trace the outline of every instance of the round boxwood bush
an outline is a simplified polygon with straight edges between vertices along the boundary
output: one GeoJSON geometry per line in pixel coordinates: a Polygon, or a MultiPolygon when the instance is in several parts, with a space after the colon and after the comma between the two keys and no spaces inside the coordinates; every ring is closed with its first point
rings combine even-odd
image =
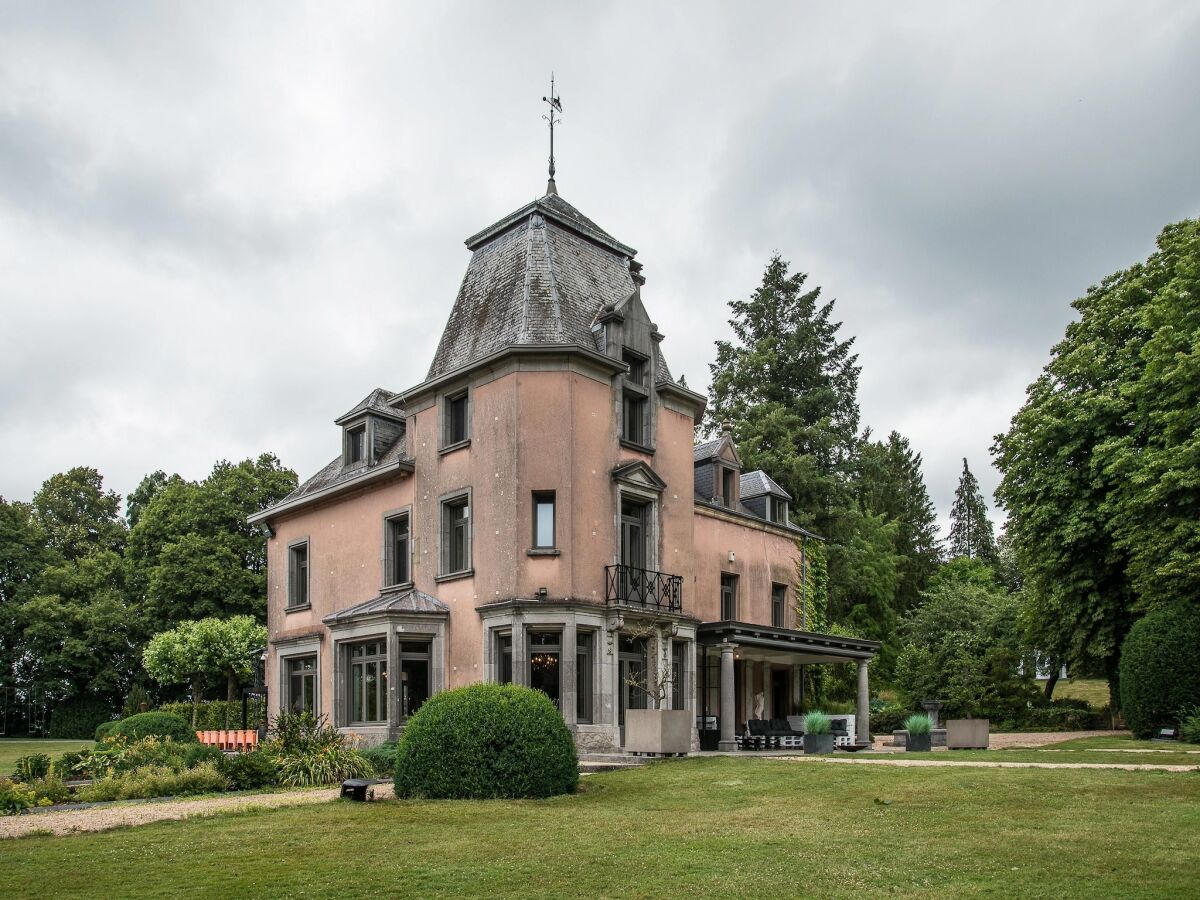
{"type": "Polygon", "coordinates": [[[137,714],[121,720],[109,731],[109,736],[123,736],[133,740],[147,736],[168,737],[179,743],[197,743],[198,739],[195,732],[184,719],[171,713],[154,711],[137,714]]]}
{"type": "Polygon", "coordinates": [[[574,792],[578,783],[578,759],[574,743],[559,711],[545,694],[522,686],[481,683],[440,693],[424,703],[409,720],[400,740],[395,763],[395,789],[399,797],[452,798],[540,798],[574,792]]]}
{"type": "Polygon", "coordinates": [[[112,718],[114,712],[112,706],[102,699],[91,697],[81,697],[58,704],[51,713],[48,731],[49,737],[57,739],[91,739],[98,725],[112,718]]]}
{"type": "Polygon", "coordinates": [[[1138,738],[1149,738],[1157,727],[1176,725],[1185,711],[1200,704],[1200,656],[1196,650],[1200,643],[1200,609],[1179,606],[1152,611],[1134,624],[1124,642],[1119,663],[1119,688],[1123,715],[1129,728],[1138,738]]]}
{"type": "Polygon", "coordinates": [[[94,741],[100,741],[111,735],[113,731],[120,723],[120,719],[115,719],[103,722],[96,727],[94,734],[94,741]]]}

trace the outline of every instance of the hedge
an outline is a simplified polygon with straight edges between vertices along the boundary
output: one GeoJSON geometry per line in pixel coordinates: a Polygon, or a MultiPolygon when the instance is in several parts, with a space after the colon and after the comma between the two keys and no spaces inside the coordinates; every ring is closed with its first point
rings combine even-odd
{"type": "Polygon", "coordinates": [[[1153,611],[1134,623],[1122,646],[1119,664],[1119,684],[1122,712],[1127,725],[1138,738],[1150,738],[1158,727],[1177,725],[1186,711],[1200,704],[1200,622],[1200,608],[1176,606],[1153,611]]]}
{"type": "Polygon", "coordinates": [[[426,701],[408,722],[399,743],[395,766],[395,788],[399,797],[456,798],[539,798],[574,792],[578,783],[578,758],[572,737],[554,703],[543,693],[523,686],[480,683],[441,693],[426,701]]]}
{"type": "Polygon", "coordinates": [[[90,697],[83,697],[66,701],[57,705],[51,713],[48,731],[49,738],[60,739],[91,739],[98,725],[112,719],[115,711],[111,705],[102,699],[90,697]]]}
{"type": "Polygon", "coordinates": [[[133,739],[149,736],[169,737],[180,743],[198,743],[198,738],[188,722],[174,714],[157,711],[136,714],[120,721],[109,732],[110,736],[122,736],[133,739]]]}
{"type": "MultiPolygon", "coordinates": [[[[197,711],[195,730],[242,729],[242,701],[214,700],[201,702],[197,711]]],[[[184,701],[159,704],[158,711],[171,713],[178,716],[190,724],[192,720],[193,711],[191,702],[184,701]]],[[[261,701],[251,700],[248,707],[248,724],[250,728],[256,728],[263,718],[260,714],[261,701]]]]}

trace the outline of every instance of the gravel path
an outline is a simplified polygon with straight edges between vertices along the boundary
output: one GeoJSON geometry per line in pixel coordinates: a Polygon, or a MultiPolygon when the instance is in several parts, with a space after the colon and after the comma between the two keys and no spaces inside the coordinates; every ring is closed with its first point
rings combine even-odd
{"type": "Polygon", "coordinates": [[[793,762],[910,767],[1016,768],[1059,769],[1101,769],[1137,771],[1191,772],[1200,770],[1200,765],[1100,763],[1054,763],[918,759],[865,757],[775,756],[767,759],[793,762]]]}
{"type": "Polygon", "coordinates": [[[328,802],[339,797],[340,788],[316,790],[305,790],[150,803],[130,802],[92,809],[0,817],[0,839],[19,837],[32,833],[52,832],[57,835],[105,830],[166,820],[174,820],[256,808],[271,808],[328,802]]]}

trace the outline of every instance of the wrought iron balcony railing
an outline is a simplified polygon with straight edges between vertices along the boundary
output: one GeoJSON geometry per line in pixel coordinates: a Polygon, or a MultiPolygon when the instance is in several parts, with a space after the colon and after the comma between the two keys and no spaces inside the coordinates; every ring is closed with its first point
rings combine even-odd
{"type": "Polygon", "coordinates": [[[620,565],[605,566],[606,586],[606,603],[671,612],[681,612],[682,576],[620,565]]]}

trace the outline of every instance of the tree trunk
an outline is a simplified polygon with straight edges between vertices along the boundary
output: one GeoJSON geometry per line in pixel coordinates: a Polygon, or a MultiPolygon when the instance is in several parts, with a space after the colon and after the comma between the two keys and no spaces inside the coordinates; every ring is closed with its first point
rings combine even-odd
{"type": "Polygon", "coordinates": [[[198,710],[201,699],[202,683],[202,678],[199,674],[193,675],[192,686],[193,701],[192,726],[195,730],[198,720],[198,710]]]}
{"type": "Polygon", "coordinates": [[[232,668],[227,671],[227,701],[232,702],[237,701],[240,686],[240,682],[236,674],[232,668]]]}
{"type": "Polygon", "coordinates": [[[1051,701],[1053,697],[1053,693],[1061,671],[1061,663],[1057,660],[1053,660],[1051,669],[1044,690],[1044,697],[1047,701],[1051,701]]]}

